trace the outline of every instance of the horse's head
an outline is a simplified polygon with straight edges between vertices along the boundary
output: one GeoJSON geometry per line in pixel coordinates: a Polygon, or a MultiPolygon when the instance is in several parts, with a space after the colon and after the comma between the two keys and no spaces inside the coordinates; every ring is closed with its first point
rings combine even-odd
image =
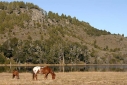
{"type": "Polygon", "coordinates": [[[55,79],[56,74],[53,72],[52,75],[52,79],[55,79]]]}

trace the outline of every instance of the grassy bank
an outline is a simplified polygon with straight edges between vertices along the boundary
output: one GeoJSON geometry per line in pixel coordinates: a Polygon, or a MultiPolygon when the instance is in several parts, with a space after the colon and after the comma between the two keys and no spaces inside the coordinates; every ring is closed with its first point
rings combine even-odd
{"type": "Polygon", "coordinates": [[[56,79],[54,80],[51,79],[51,77],[50,73],[47,80],[44,79],[44,75],[38,74],[38,79],[37,81],[33,81],[32,78],[32,74],[30,73],[20,73],[20,79],[12,79],[12,74],[10,73],[0,73],[1,77],[0,78],[0,85],[127,85],[127,73],[125,72],[66,72],[68,73],[64,72],[65,73],[61,72],[57,72],[59,73],[56,73],[56,79]]]}

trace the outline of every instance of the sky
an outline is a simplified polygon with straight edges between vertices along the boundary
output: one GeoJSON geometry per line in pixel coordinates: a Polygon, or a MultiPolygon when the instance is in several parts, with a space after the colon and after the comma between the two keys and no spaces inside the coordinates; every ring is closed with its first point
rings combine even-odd
{"type": "Polygon", "coordinates": [[[0,0],[3,1],[9,1],[7,2],[16,1],[20,1],[29,2],[39,6],[41,8],[47,12],[51,11],[60,15],[63,13],[64,14],[68,16],[69,14],[71,17],[75,17],[79,20],[82,21],[87,22],[92,26],[95,28],[102,30],[105,30],[113,34],[120,34],[120,35],[124,34],[124,37],[127,37],[127,31],[126,33],[127,27],[127,0],[0,0]]]}

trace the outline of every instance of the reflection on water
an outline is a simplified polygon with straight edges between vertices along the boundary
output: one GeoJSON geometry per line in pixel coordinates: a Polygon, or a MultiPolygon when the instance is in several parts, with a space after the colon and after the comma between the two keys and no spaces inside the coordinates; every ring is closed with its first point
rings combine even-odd
{"type": "MultiPolygon", "coordinates": [[[[75,65],[71,65],[73,66],[49,66],[56,72],[72,72],[79,71],[77,72],[83,71],[81,72],[92,71],[104,71],[102,72],[110,71],[114,71],[119,72],[117,71],[126,72],[127,70],[127,65],[79,65],[81,66],[77,65],[79,66],[75,65]]],[[[21,66],[17,67],[11,66],[13,67],[5,66],[1,66],[0,68],[0,72],[11,72],[15,69],[20,71],[21,72],[32,72],[32,68],[34,67],[28,66],[21,66]]]]}

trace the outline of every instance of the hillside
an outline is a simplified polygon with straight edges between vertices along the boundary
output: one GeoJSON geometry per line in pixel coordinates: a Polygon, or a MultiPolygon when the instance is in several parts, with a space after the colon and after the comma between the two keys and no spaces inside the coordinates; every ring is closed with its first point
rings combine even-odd
{"type": "Polygon", "coordinates": [[[0,63],[7,63],[8,60],[5,58],[11,58],[14,63],[20,62],[23,63],[43,63],[58,64],[63,63],[63,60],[65,64],[72,63],[77,63],[98,64],[126,64],[127,62],[127,38],[124,37],[124,35],[114,34],[110,34],[112,33],[105,31],[107,30],[100,30],[91,26],[88,22],[82,21],[80,21],[74,17],[68,16],[64,14],[60,15],[57,14],[59,13],[54,13],[51,11],[47,12],[32,3],[16,2],[17,1],[13,2],[0,2],[0,24],[1,22],[0,29],[0,63]]]}

